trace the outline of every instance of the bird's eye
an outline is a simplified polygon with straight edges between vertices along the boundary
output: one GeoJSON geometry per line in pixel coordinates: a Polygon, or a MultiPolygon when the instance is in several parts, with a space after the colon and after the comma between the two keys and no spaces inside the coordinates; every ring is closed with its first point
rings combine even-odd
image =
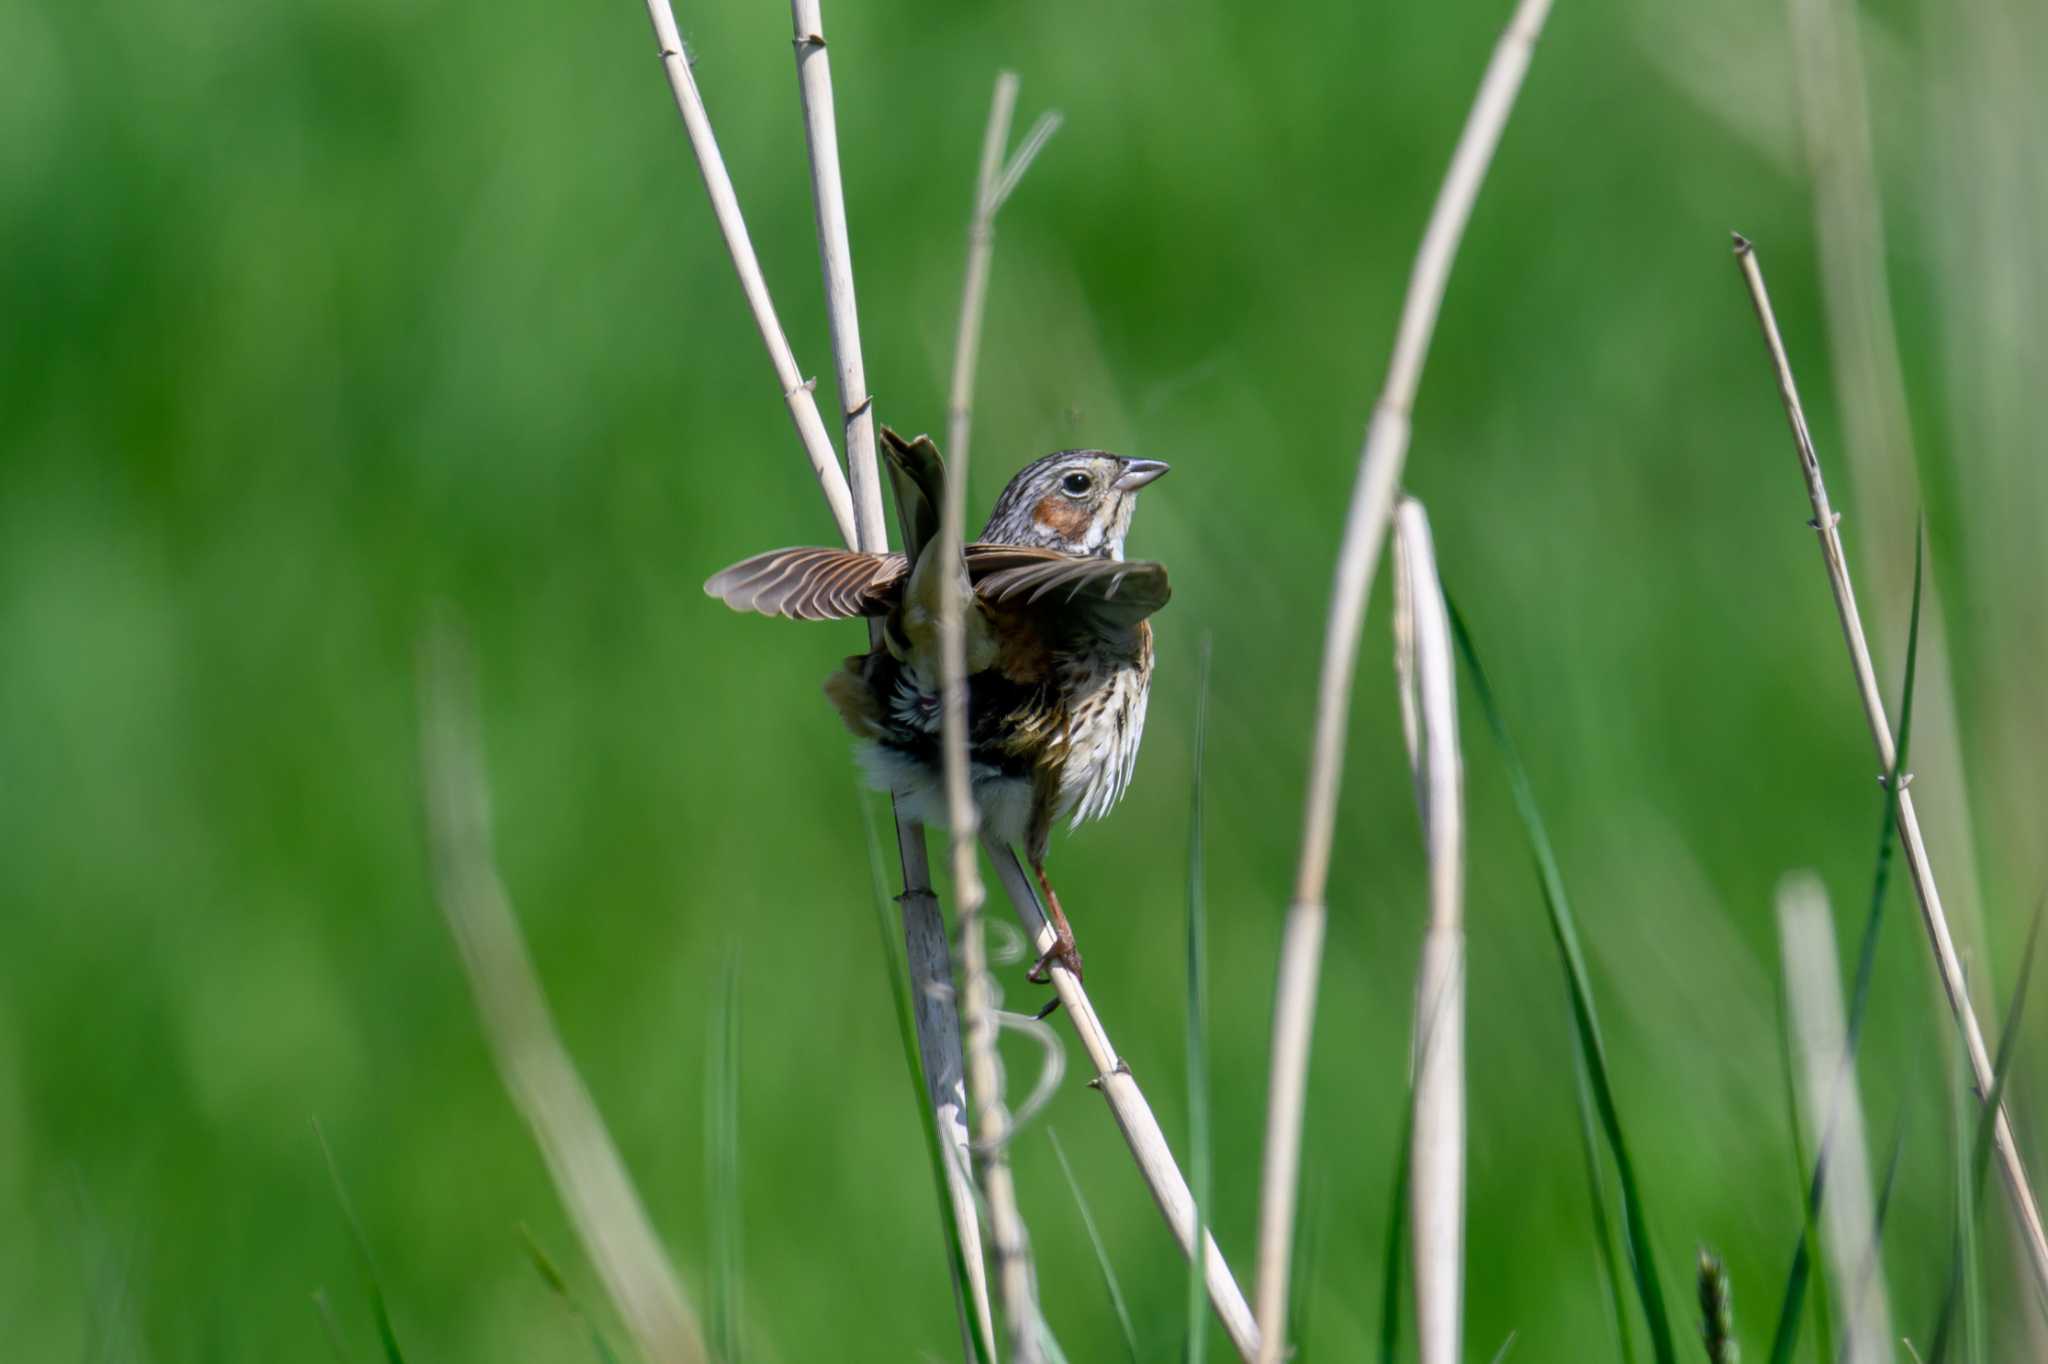
{"type": "Polygon", "coordinates": [[[1070,496],[1078,497],[1086,494],[1092,486],[1093,480],[1089,474],[1082,472],[1073,472],[1064,476],[1061,481],[1061,489],[1070,496]]]}

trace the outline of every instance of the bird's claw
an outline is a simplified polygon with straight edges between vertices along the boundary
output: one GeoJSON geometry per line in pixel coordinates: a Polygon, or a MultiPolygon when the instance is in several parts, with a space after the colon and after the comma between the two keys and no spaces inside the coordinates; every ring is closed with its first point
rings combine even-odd
{"type": "Polygon", "coordinates": [[[1036,984],[1045,984],[1051,980],[1051,968],[1057,963],[1072,974],[1077,982],[1084,978],[1082,959],[1070,932],[1057,937],[1052,946],[1036,961],[1026,978],[1036,984]]]}

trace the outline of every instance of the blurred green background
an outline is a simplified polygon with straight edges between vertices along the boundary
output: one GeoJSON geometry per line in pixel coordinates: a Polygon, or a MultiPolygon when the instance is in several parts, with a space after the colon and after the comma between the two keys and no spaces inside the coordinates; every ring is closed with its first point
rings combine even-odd
{"type": "MultiPolygon", "coordinates": [[[[326,1358],[311,1291],[324,1286],[359,1360],[372,1357],[369,1301],[310,1124],[321,1121],[347,1178],[410,1359],[587,1360],[590,1346],[532,1271],[513,1228],[527,1222],[622,1341],[492,1065],[425,872],[413,654],[432,602],[451,601],[476,637],[503,869],[563,1031],[686,1278],[701,1300],[710,1259],[704,1100],[719,964],[739,953],[746,1337],[755,1360],[949,1358],[957,1347],[932,1194],[887,1001],[847,742],[817,688],[858,632],[735,618],[700,594],[706,574],[751,551],[833,535],[721,248],[639,4],[28,0],[0,17],[0,1092],[0,1355],[30,1361],[326,1358]]],[[[1785,12],[1751,0],[1693,15],[1639,0],[1560,0],[1459,260],[1420,398],[1410,472],[1550,819],[1581,918],[1681,1345],[1691,1347],[1689,1260],[1703,1241],[1728,1259],[1744,1336],[1759,1359],[1798,1223],[1779,1040],[1773,885],[1795,866],[1820,871],[1848,954],[1867,899],[1880,797],[1786,435],[1726,241],[1732,227],[1759,240],[1840,506],[1852,506],[1785,12]]],[[[1178,1145],[1185,1140],[1182,940],[1195,656],[1214,638],[1209,851],[1218,1237],[1249,1284],[1272,971],[1289,883],[1332,551],[1412,251],[1506,5],[1053,3],[828,7],[870,382],[891,425],[939,431],[967,207],[991,78],[1004,65],[1067,122],[1002,216],[979,394],[973,504],[1030,456],[1078,443],[1174,461],[1132,539],[1175,574],[1139,781],[1113,820],[1056,840],[1053,860],[1105,1018],[1178,1145]]],[[[2048,844],[2042,361],[2043,15],[2029,3],[1876,4],[1863,15],[1890,259],[1968,790],[1920,788],[1924,804],[1974,821],[1933,850],[1965,934],[1986,1018],[2003,1010],[2048,844]]],[[[1496,754],[1471,706],[1469,1351],[1538,1361],[1616,1356],[1588,1220],[1562,984],[1496,754]]],[[[1312,1079],[1306,1198],[1324,1239],[1307,1346],[1321,1359],[1370,1353],[1425,889],[1392,685],[1383,573],[1362,651],[1312,1079]]],[[[1894,887],[1862,1073],[1877,1157],[1905,1134],[1886,1248],[1899,1330],[1929,1333],[1949,1261],[1949,1039],[1910,896],[1894,887]]],[[[799,361],[832,385],[786,11],[765,3],[680,5],[702,85],[799,361]]],[[[1166,1233],[1077,1065],[1045,1118],[1072,1153],[1152,1358],[1178,1357],[1184,1278],[1166,1233]]],[[[1076,1361],[1120,1357],[1117,1329],[1048,1141],[1028,1130],[1015,1150],[1052,1322],[1076,1361]]],[[[2030,1346],[1994,1211],[1991,1284],[2003,1359],[2030,1346]]],[[[2039,1161],[2042,1024],[2024,1028],[2014,1116],[2039,1161]]],[[[1910,534],[1874,545],[1849,519],[1858,573],[1911,564],[1910,534]]],[[[1872,590],[1864,606],[1895,642],[1903,607],[1872,590]]]]}

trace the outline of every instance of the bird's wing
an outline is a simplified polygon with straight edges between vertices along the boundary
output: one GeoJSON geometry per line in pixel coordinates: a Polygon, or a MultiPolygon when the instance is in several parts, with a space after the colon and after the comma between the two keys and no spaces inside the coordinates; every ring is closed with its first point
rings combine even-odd
{"type": "Polygon", "coordinates": [[[1162,608],[1172,595],[1165,568],[1158,563],[1072,556],[1050,550],[983,544],[967,546],[968,569],[980,599],[999,610],[1042,612],[1100,629],[1131,628],[1162,608]]]}
{"type": "Polygon", "coordinates": [[[704,585],[705,592],[739,611],[806,621],[836,620],[889,614],[908,566],[902,555],[802,547],[771,551],[746,559],[713,576],[704,585]]]}

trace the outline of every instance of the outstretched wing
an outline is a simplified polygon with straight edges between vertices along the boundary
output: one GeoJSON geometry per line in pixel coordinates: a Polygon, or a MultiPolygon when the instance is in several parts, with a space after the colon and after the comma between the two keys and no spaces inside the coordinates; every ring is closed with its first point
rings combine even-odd
{"type": "Polygon", "coordinates": [[[998,609],[1029,610],[1065,617],[1073,624],[1102,629],[1130,629],[1166,605],[1171,594],[1165,568],[1158,563],[1072,556],[1049,550],[981,544],[967,546],[966,557],[980,599],[998,609]]]}
{"type": "Polygon", "coordinates": [[[725,569],[704,583],[704,591],[738,611],[755,611],[765,616],[814,621],[888,615],[908,566],[903,556],[821,548],[788,548],[760,554],[725,569]]]}

